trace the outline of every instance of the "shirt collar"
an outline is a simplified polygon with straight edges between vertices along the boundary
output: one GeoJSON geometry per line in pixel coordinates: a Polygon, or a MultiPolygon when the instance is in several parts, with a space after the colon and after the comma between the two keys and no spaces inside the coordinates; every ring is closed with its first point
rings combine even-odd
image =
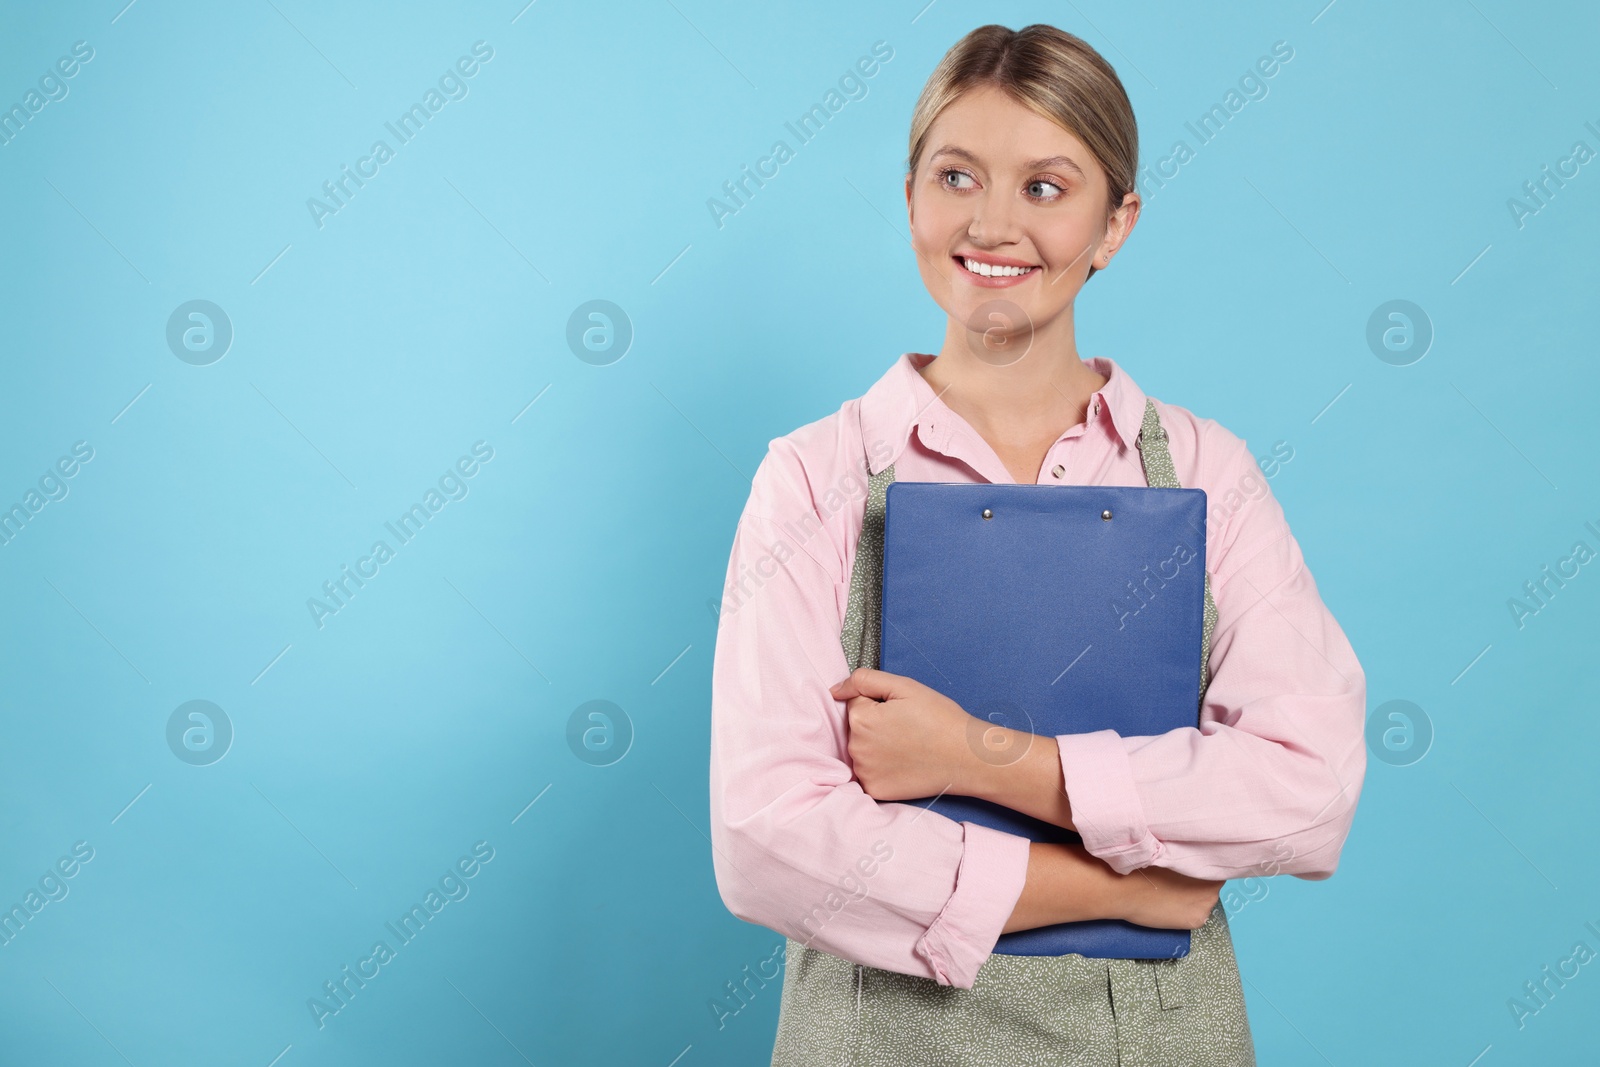
{"type": "MultiPolygon", "coordinates": [[[[917,370],[936,357],[927,354],[904,353],[860,400],[860,418],[870,474],[876,474],[899,458],[906,446],[913,428],[922,427],[927,440],[942,441],[962,423],[917,370]]],[[[1105,385],[1091,396],[1088,424],[1099,425],[1125,448],[1132,447],[1141,427],[1146,397],[1138,384],[1110,357],[1093,357],[1082,362],[1108,379],[1105,385]],[[1094,414],[1096,400],[1099,404],[1099,415],[1094,414]]]]}

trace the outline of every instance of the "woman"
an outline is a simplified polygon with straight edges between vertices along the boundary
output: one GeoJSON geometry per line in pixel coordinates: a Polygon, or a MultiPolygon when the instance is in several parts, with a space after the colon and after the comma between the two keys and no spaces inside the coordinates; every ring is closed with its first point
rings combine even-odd
{"type": "Polygon", "coordinates": [[[1080,359],[1074,341],[1074,301],[1089,276],[1108,267],[1138,220],[1136,121],[1114,70],[1082,40],[1045,24],[1014,31],[993,24],[971,32],[941,60],[913,113],[906,192],[912,242],[924,285],[950,318],[938,355],[904,353],[863,396],[769,444],[734,539],[714,656],[711,806],[716,883],[731,912],[787,936],[775,1064],[1254,1064],[1253,1047],[1220,889],[1225,879],[1286,873],[1317,880],[1333,874],[1364,779],[1364,672],[1325,604],[1245,442],[1212,420],[1149,398],[1111,358],[1080,359]],[[1189,486],[1208,492],[1208,588],[1200,726],[1149,738],[1098,733],[988,738],[1024,755],[999,772],[967,743],[974,717],[932,688],[876,668],[884,489],[892,480],[1189,486]],[[1190,954],[1177,960],[1141,961],[993,954],[1000,933],[1096,917],[1194,931],[1190,954]],[[991,800],[1078,832],[1082,845],[1038,843],[899,802],[947,791],[991,800]]]}

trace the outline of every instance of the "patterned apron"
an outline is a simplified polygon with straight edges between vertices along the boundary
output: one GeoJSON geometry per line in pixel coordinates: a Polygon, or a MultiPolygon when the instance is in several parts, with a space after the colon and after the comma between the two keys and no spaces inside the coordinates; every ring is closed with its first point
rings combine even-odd
{"type": "MultiPolygon", "coordinates": [[[[1255,1067],[1255,1055],[1226,914],[1220,902],[1192,937],[1189,955],[1173,960],[1093,959],[1074,953],[1061,956],[989,955],[970,990],[941,985],[932,979],[860,965],[789,939],[772,1067],[841,1067],[846,1064],[909,1067],[1045,1067],[1255,1067]]],[[[852,572],[849,602],[841,637],[851,669],[878,666],[885,491],[895,475],[892,464],[870,479],[863,527],[852,572]]],[[[1149,486],[1179,487],[1155,405],[1148,398],[1137,442],[1149,486]]],[[[1209,649],[1217,614],[1206,574],[1200,697],[1207,686],[1209,649]]]]}

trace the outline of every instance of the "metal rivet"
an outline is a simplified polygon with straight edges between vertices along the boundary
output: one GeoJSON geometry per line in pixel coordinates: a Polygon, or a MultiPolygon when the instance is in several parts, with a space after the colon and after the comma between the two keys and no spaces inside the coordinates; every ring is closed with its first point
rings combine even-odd
{"type": "Polygon", "coordinates": [[[1102,511],[1102,516],[1101,516],[1103,520],[1108,520],[1112,519],[1112,511],[1108,509],[1102,511]]]}
{"type": "Polygon", "coordinates": [[[993,513],[991,509],[985,508],[982,512],[982,517],[987,520],[993,518],[993,513]]]}

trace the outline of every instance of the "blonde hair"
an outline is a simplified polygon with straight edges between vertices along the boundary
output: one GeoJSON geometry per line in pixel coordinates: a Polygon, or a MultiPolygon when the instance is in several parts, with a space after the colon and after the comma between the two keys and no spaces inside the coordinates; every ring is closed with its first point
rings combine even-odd
{"type": "MultiPolygon", "coordinates": [[[[1138,164],[1138,130],[1129,98],[1116,72],[1096,50],[1079,37],[1047,24],[1033,24],[1016,31],[995,23],[972,30],[947,52],[928,79],[913,111],[906,169],[913,182],[932,124],[946,108],[971,89],[992,86],[1073,134],[1088,148],[1108,179],[1108,218],[1135,187],[1138,164]]],[[[1088,278],[1096,272],[1091,263],[1088,278]]]]}

